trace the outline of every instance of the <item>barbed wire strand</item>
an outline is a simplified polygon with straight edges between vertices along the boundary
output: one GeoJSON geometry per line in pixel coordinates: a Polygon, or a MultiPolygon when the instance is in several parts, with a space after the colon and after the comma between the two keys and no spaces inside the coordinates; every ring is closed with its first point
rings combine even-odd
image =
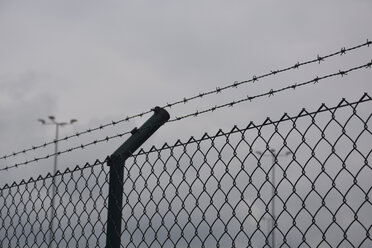
{"type": "Polygon", "coordinates": [[[228,107],[232,107],[237,104],[248,101],[252,101],[254,99],[266,96],[272,96],[276,93],[277,93],[291,89],[295,90],[296,88],[307,85],[312,83],[316,84],[320,81],[328,78],[333,77],[340,75],[341,77],[345,76],[350,72],[364,68],[371,68],[372,63],[372,59],[371,62],[367,63],[363,65],[359,66],[346,70],[343,71],[339,70],[339,72],[320,77],[316,76],[314,79],[300,83],[287,86],[276,90],[272,89],[270,91],[260,94],[253,96],[248,96],[239,100],[219,105],[217,105],[211,108],[200,111],[198,111],[198,110],[193,113],[188,114],[181,117],[177,117],[173,119],[168,121],[169,122],[178,121],[192,116],[196,117],[201,114],[207,113],[208,112],[212,112],[218,109],[228,107]]]}
{"type": "MultiPolygon", "coordinates": [[[[319,77],[317,76],[313,79],[300,83],[296,83],[276,90],[272,89],[264,93],[259,94],[252,96],[247,96],[238,100],[226,103],[219,105],[206,109],[200,111],[198,110],[192,113],[184,115],[180,117],[176,117],[168,121],[167,123],[178,121],[191,117],[195,117],[224,108],[229,107],[233,107],[238,104],[249,101],[266,96],[270,97],[277,93],[293,89],[295,91],[298,87],[302,87],[311,84],[316,84],[324,80],[332,77],[339,76],[343,77],[348,75],[348,73],[365,68],[372,68],[372,60],[365,64],[358,66],[345,70],[339,70],[338,72],[319,77]]],[[[95,145],[102,142],[107,142],[113,139],[122,137],[131,133],[131,130],[111,136],[104,138],[92,141],[92,142],[73,147],[66,150],[55,153],[52,153],[45,156],[37,157],[31,160],[26,161],[21,163],[17,163],[11,166],[7,166],[0,169],[0,172],[10,169],[40,161],[40,160],[44,160],[56,155],[59,156],[59,155],[79,149],[83,149],[88,146],[95,145]]]]}
{"type": "MultiPolygon", "coordinates": [[[[268,117],[264,120],[265,121],[261,124],[256,125],[251,121],[246,128],[240,129],[235,125],[229,133],[231,134],[235,133],[240,132],[244,129],[255,129],[274,124],[277,124],[286,121],[295,120],[301,117],[308,116],[312,116],[319,113],[326,112],[330,112],[345,107],[350,106],[354,109],[358,104],[367,102],[372,101],[372,97],[365,92],[359,100],[350,103],[344,98],[334,107],[327,107],[325,103],[322,103],[320,107],[315,111],[309,112],[304,108],[296,115],[290,116],[285,112],[279,120],[273,121],[268,117]]],[[[211,137],[205,133],[202,138],[196,139],[192,136],[188,141],[184,142],[177,140],[174,145],[169,145],[166,143],[160,148],[153,146],[146,151],[142,148],[132,156],[137,156],[145,154],[149,154],[155,152],[166,149],[171,149],[179,146],[183,146],[186,144],[196,143],[205,140],[211,137]]],[[[225,134],[221,129],[212,137],[218,137],[225,136],[225,134]]]]}
{"type": "MultiPolygon", "coordinates": [[[[255,129],[259,129],[265,126],[281,123],[287,121],[293,121],[301,117],[310,116],[314,116],[317,114],[325,112],[329,112],[333,114],[335,110],[349,106],[355,109],[357,105],[363,103],[372,101],[372,97],[365,92],[357,101],[349,102],[344,98],[334,107],[328,107],[323,102],[318,109],[310,112],[303,108],[298,114],[290,116],[286,113],[283,114],[281,118],[273,121],[268,117],[260,124],[256,125],[251,121],[245,128],[240,128],[235,125],[228,133],[232,134],[246,130],[255,129]]],[[[85,164],[77,165],[71,169],[72,168],[67,168],[63,171],[57,170],[55,175],[49,173],[44,177],[39,176],[34,178],[32,177],[27,180],[23,180],[18,183],[14,182],[11,184],[5,184],[1,189],[6,189],[35,182],[56,176],[58,176],[96,166],[105,164],[109,158],[107,156],[104,160],[96,159],[94,163],[86,162],[85,164]]],[[[134,157],[161,151],[167,149],[172,149],[181,146],[185,146],[185,144],[199,143],[212,137],[216,138],[217,137],[225,136],[226,134],[224,131],[220,130],[215,134],[210,136],[206,133],[201,137],[196,139],[192,137],[185,142],[178,140],[172,145],[168,145],[166,142],[162,147],[157,147],[153,146],[145,151],[142,147],[138,152],[131,155],[134,157]]]]}
{"type": "MultiPolygon", "coordinates": [[[[222,87],[216,87],[216,89],[212,90],[202,93],[186,98],[170,103],[165,104],[162,108],[170,108],[176,105],[185,104],[193,100],[197,99],[214,94],[217,94],[231,88],[236,88],[241,85],[249,83],[253,83],[261,79],[291,70],[300,68],[302,66],[318,62],[319,64],[326,59],[339,55],[343,55],[347,52],[355,50],[364,47],[372,45],[372,41],[367,40],[365,43],[355,46],[348,48],[343,47],[339,51],[323,56],[317,55],[317,58],[303,62],[298,62],[294,65],[283,69],[273,70],[268,73],[258,76],[253,76],[251,79],[240,82],[236,81],[232,84],[222,87]]],[[[82,135],[98,131],[110,126],[114,126],[120,123],[125,122],[140,117],[142,117],[152,112],[152,110],[142,112],[114,121],[109,122],[111,123],[102,124],[94,128],[90,128],[84,131],[80,132],[70,135],[64,137],[57,140],[50,141],[40,145],[33,146],[29,148],[25,149],[5,155],[1,156],[0,160],[5,159],[29,152],[30,151],[34,151],[48,146],[57,142],[66,141],[74,137],[78,138],[82,135]]]]}

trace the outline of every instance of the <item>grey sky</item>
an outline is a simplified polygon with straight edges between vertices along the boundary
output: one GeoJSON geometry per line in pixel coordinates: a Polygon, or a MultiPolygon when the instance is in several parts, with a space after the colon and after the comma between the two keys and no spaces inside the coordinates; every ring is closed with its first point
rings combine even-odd
{"type": "MultiPolygon", "coordinates": [[[[233,83],[238,82],[301,62],[313,59],[318,55],[324,55],[372,40],[372,0],[325,0],[302,1],[295,0],[211,1],[130,1],[109,0],[105,1],[45,0],[24,1],[12,0],[0,0],[0,157],[54,139],[54,129],[50,126],[42,126],[36,119],[54,115],[63,122],[76,117],[79,121],[77,125],[61,128],[61,136],[85,130],[147,110],[157,105],[162,105],[233,83]]],[[[200,137],[205,131],[213,135],[218,129],[229,130],[236,124],[243,128],[251,121],[261,123],[268,116],[277,119],[285,112],[295,115],[304,107],[313,111],[323,102],[332,107],[344,97],[351,101],[357,100],[365,91],[372,96],[371,71],[363,69],[342,78],[336,77],[317,84],[259,99],[204,115],[168,124],[160,129],[144,146],[161,145],[165,142],[173,143],[179,138],[186,140],[191,136],[200,137]]],[[[372,59],[372,50],[371,46],[288,72],[261,80],[254,84],[249,84],[169,109],[172,118],[242,98],[282,87],[364,64],[372,59]]],[[[58,157],[61,170],[98,159],[102,160],[127,138],[125,137],[58,157]]],[[[144,116],[108,129],[65,142],[60,142],[60,151],[128,130],[141,124],[149,116],[144,116]]],[[[19,168],[0,172],[0,185],[23,179],[52,171],[52,159],[19,168]]],[[[14,159],[0,160],[0,168],[53,152],[54,146],[49,146],[45,149],[21,155],[14,159]]],[[[360,173],[359,183],[368,188],[368,174],[360,173]]],[[[297,151],[298,161],[305,161],[310,152],[297,151]]],[[[300,173],[300,168],[293,165],[289,177],[296,178],[300,173]]],[[[369,140],[365,139],[358,143],[360,149],[368,149],[369,140]]],[[[297,188],[299,192],[305,192],[310,183],[303,183],[297,188]]],[[[282,184],[279,194],[286,194],[290,187],[282,184]]],[[[258,142],[254,149],[265,149],[264,142],[258,142]]],[[[362,106],[360,114],[370,114],[370,110],[362,106]]],[[[326,185],[330,180],[317,181],[319,186],[326,185]]],[[[327,133],[332,138],[332,132],[340,131],[338,126],[327,133]]],[[[360,193],[347,195],[352,199],[360,197],[360,193]]],[[[341,190],[350,186],[341,182],[341,190]]],[[[351,213],[338,223],[346,222],[351,213]]],[[[359,216],[364,217],[369,215],[361,211],[359,216]]],[[[353,157],[347,162],[359,161],[353,157]]],[[[300,207],[294,203],[290,203],[293,208],[300,207]]]]}
{"type": "MultiPolygon", "coordinates": [[[[0,129],[0,150],[2,155],[54,139],[54,128],[42,126],[35,120],[53,114],[60,120],[79,119],[78,125],[61,129],[62,135],[89,128],[161,105],[219,87],[292,65],[297,62],[315,58],[317,54],[324,55],[346,47],[364,43],[372,34],[369,24],[372,20],[372,2],[367,0],[297,1],[190,1],[179,3],[172,1],[135,1],[0,1],[0,129]]],[[[169,129],[160,131],[151,141],[160,144],[167,141],[172,142],[179,137],[197,136],[207,131],[212,133],[220,128],[229,129],[235,124],[245,125],[252,120],[260,123],[266,116],[278,117],[284,112],[297,113],[301,107],[316,108],[323,102],[335,104],[343,97],[352,100],[359,98],[363,92],[371,92],[370,70],[363,71],[302,89],[230,108],[200,117],[169,125],[169,129]]],[[[253,95],[290,84],[311,79],[316,75],[325,75],[365,63],[371,59],[371,48],[363,48],[349,55],[337,57],[323,63],[260,81],[255,85],[250,84],[186,105],[171,109],[170,113],[173,117],[227,102],[247,95],[253,95]]],[[[60,159],[60,163],[72,166],[104,157],[122,141],[118,140],[97,150],[92,149],[76,155],[80,158],[60,159]]],[[[112,132],[122,132],[142,123],[145,119],[135,119],[131,123],[122,125],[112,132]]],[[[49,163],[31,166],[35,173],[41,172],[37,166],[43,166],[44,170],[51,170],[49,163]]],[[[86,142],[105,136],[105,132],[81,139],[86,142]]],[[[7,180],[12,181],[14,175],[18,174],[15,170],[7,172],[7,180]]],[[[11,165],[12,161],[7,159],[6,164],[11,165]]],[[[0,161],[0,168],[4,166],[4,161],[0,161]]]]}

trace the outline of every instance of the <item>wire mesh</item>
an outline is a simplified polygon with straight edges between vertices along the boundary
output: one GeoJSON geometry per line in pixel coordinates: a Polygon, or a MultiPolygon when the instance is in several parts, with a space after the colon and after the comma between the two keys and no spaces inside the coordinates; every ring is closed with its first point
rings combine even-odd
{"type": "Polygon", "coordinates": [[[72,170],[67,170],[62,173],[59,172],[55,175],[49,175],[5,186],[0,192],[0,247],[103,247],[105,240],[105,226],[107,215],[106,199],[108,194],[107,173],[107,167],[104,165],[106,161],[101,162],[97,160],[94,164],[87,164],[81,168],[77,167],[72,170]],[[55,201],[54,229],[50,230],[50,221],[49,214],[52,208],[52,179],[54,176],[56,188],[55,201]],[[50,242],[50,235],[52,231],[53,240],[50,242]]]}
{"type": "MultiPolygon", "coordinates": [[[[303,110],[296,116],[285,115],[279,120],[273,121],[268,118],[260,125],[250,124],[244,128],[235,127],[229,131],[220,131],[214,135],[206,134],[199,139],[191,138],[187,141],[139,152],[126,161],[124,169],[124,181],[122,231],[121,235],[122,247],[371,247],[372,210],[371,123],[371,97],[365,94],[359,101],[350,103],[343,99],[336,107],[329,108],[324,105],[314,112],[303,110]]],[[[93,163],[54,175],[56,184],[56,209],[53,247],[104,247],[106,236],[108,177],[108,168],[105,161],[93,163]]],[[[0,247],[45,247],[49,246],[48,233],[52,175],[4,186],[0,191],[0,247]]]]}

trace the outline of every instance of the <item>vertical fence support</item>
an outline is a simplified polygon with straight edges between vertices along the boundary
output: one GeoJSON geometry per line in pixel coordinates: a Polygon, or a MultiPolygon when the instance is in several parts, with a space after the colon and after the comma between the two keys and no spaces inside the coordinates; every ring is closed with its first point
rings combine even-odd
{"type": "Polygon", "coordinates": [[[131,156],[152,134],[170,118],[169,113],[164,109],[155,106],[153,116],[148,119],[139,129],[135,129],[131,132],[132,136],[127,139],[108,159],[108,166],[110,166],[109,185],[108,210],[107,227],[106,248],[120,248],[121,239],[122,205],[123,191],[124,175],[123,177],[124,168],[124,164],[127,158],[131,156]]]}

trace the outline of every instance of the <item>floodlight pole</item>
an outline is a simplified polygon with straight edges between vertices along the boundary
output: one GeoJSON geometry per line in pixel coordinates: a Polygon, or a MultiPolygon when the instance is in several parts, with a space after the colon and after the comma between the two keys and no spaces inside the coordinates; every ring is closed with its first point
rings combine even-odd
{"type": "Polygon", "coordinates": [[[54,225],[55,207],[55,196],[56,192],[55,177],[57,170],[57,165],[58,155],[57,157],[58,149],[59,130],[59,126],[63,126],[63,125],[59,123],[55,123],[56,129],[55,143],[54,158],[54,162],[52,178],[52,199],[50,216],[49,231],[49,243],[48,247],[51,248],[53,247],[52,243],[54,239],[54,225]]]}
{"type": "Polygon", "coordinates": [[[132,136],[127,139],[112,155],[108,157],[107,163],[110,168],[109,179],[109,185],[108,208],[107,219],[106,248],[120,248],[121,240],[122,207],[123,197],[124,175],[124,165],[126,160],[155,132],[170,118],[169,114],[166,110],[159,107],[155,107],[153,116],[148,119],[139,129],[136,128],[132,130],[132,136]]]}
{"type": "Polygon", "coordinates": [[[275,170],[275,164],[277,161],[277,157],[284,157],[289,155],[293,153],[289,151],[288,151],[284,154],[280,154],[280,155],[276,153],[275,149],[270,149],[271,154],[264,154],[260,151],[256,151],[256,153],[262,156],[271,156],[272,158],[272,173],[271,177],[272,189],[272,195],[271,212],[272,220],[271,218],[272,228],[272,239],[271,244],[272,242],[272,248],[275,248],[275,223],[276,219],[275,206],[275,196],[276,184],[275,177],[276,179],[275,170]]]}
{"type": "Polygon", "coordinates": [[[49,116],[49,122],[48,122],[43,119],[38,119],[38,121],[42,123],[44,125],[54,125],[56,126],[55,139],[54,144],[55,142],[54,157],[54,161],[52,179],[52,192],[51,207],[49,223],[49,241],[48,246],[49,248],[53,247],[52,243],[54,239],[54,226],[55,204],[55,196],[56,190],[55,179],[55,175],[57,171],[58,148],[59,131],[59,127],[61,126],[71,125],[78,121],[75,119],[71,119],[70,122],[58,122],[56,121],[54,116],[49,116]]]}

